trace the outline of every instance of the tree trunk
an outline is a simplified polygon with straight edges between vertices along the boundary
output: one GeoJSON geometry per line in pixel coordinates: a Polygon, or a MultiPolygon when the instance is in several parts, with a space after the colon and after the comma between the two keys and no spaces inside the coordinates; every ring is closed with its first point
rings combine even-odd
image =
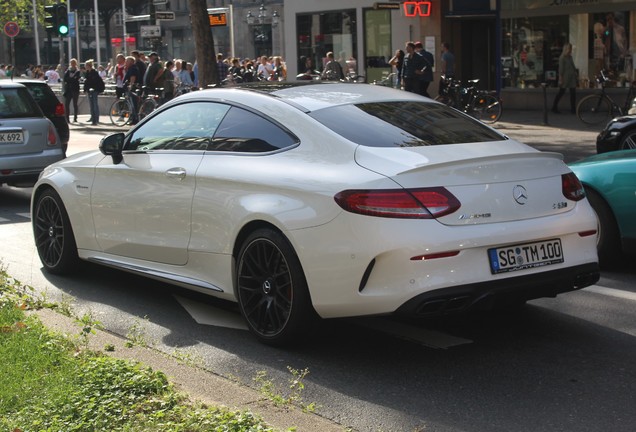
{"type": "Polygon", "coordinates": [[[188,0],[189,9],[191,14],[191,19],[195,44],[195,54],[198,66],[198,86],[205,89],[209,85],[219,83],[219,80],[216,65],[216,55],[214,52],[214,42],[212,33],[210,29],[206,0],[188,0]]]}

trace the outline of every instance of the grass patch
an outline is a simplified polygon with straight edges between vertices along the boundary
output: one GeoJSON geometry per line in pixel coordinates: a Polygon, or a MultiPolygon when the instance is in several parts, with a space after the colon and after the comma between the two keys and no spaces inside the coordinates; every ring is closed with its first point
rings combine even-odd
{"type": "Polygon", "coordinates": [[[45,306],[44,302],[32,296],[33,290],[23,286],[0,269],[0,367],[0,430],[21,432],[86,431],[142,431],[146,432],[183,431],[193,432],[204,431],[274,431],[250,411],[236,411],[192,403],[183,395],[177,393],[164,374],[138,363],[113,358],[86,349],[86,339],[97,325],[89,315],[77,319],[84,325],[79,339],[72,340],[50,331],[33,315],[27,316],[24,310],[45,306]]]}

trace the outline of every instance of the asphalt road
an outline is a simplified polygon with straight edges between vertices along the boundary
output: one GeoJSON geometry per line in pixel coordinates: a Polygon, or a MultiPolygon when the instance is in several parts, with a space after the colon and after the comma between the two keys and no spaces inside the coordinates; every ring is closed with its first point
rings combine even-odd
{"type": "MultiPolygon", "coordinates": [[[[263,370],[280,387],[287,387],[292,377],[287,367],[310,370],[302,396],[306,403],[316,402],[320,415],[359,431],[614,431],[633,431],[636,424],[636,330],[636,269],[624,262],[613,272],[604,272],[598,285],[552,299],[533,300],[523,310],[497,314],[473,314],[466,317],[423,322],[402,322],[386,318],[336,320],[325,322],[298,347],[283,350],[266,347],[256,342],[243,327],[235,307],[178,288],[106,268],[85,264],[74,277],[58,277],[44,274],[33,246],[28,205],[30,191],[3,187],[0,191],[0,261],[21,281],[46,292],[51,299],[72,303],[78,313],[89,312],[113,333],[141,338],[160,351],[194,359],[215,374],[252,386],[257,373],[263,370]]],[[[512,137],[551,151],[566,150],[566,161],[593,152],[594,131],[521,123],[505,116],[498,127],[512,137]]],[[[69,153],[95,147],[98,139],[109,131],[104,127],[73,126],[69,153]]]]}

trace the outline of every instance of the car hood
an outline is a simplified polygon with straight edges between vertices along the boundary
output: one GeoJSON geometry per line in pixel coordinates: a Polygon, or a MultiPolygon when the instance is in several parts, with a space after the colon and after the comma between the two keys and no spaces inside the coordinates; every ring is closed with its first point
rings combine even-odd
{"type": "Polygon", "coordinates": [[[356,151],[356,162],[361,166],[388,177],[404,188],[445,187],[462,203],[459,211],[438,219],[442,223],[449,225],[481,224],[533,218],[566,212],[574,208],[574,202],[569,202],[562,193],[562,175],[570,171],[563,162],[562,155],[555,153],[539,152],[525,145],[508,140],[499,142],[410,148],[387,148],[359,147],[356,151]]]}

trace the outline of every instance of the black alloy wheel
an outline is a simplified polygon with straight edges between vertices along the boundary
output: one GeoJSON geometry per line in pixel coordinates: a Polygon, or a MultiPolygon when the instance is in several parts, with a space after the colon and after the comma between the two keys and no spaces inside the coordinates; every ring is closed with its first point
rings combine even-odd
{"type": "Polygon", "coordinates": [[[37,196],[33,216],[33,227],[35,242],[41,262],[49,273],[62,274],[71,272],[75,267],[78,261],[77,249],[68,215],[58,194],[50,189],[43,192],[37,196]]]}
{"type": "Polygon", "coordinates": [[[270,229],[259,229],[248,236],[242,246],[237,258],[237,293],[240,310],[250,329],[261,342],[271,345],[283,345],[294,341],[307,326],[313,314],[306,281],[298,258],[286,238],[278,232],[270,229]]]}
{"type": "Polygon", "coordinates": [[[619,148],[619,150],[621,150],[636,149],[636,128],[635,130],[631,130],[627,132],[621,140],[619,148]]]}

